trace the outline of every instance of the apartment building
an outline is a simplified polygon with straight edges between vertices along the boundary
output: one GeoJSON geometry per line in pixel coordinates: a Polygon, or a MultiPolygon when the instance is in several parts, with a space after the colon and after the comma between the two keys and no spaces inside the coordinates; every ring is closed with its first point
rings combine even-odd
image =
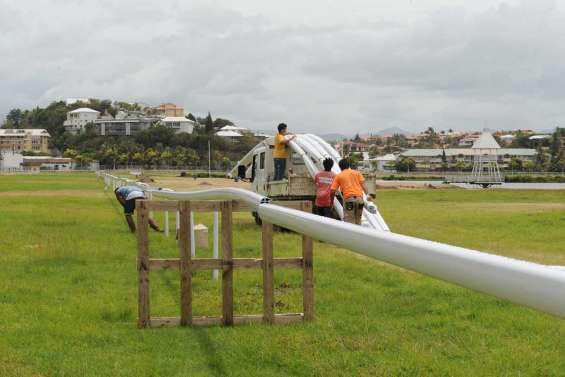
{"type": "Polygon", "coordinates": [[[185,112],[184,108],[183,108],[171,103],[164,103],[154,109],[156,113],[165,117],[183,117],[185,116],[185,112]]]}
{"type": "Polygon", "coordinates": [[[168,116],[160,120],[162,125],[172,129],[177,133],[185,133],[192,134],[195,124],[192,120],[188,119],[183,116],[179,117],[168,116]]]}
{"type": "Polygon", "coordinates": [[[49,142],[50,134],[44,129],[0,129],[0,150],[9,150],[15,152],[32,151],[30,152],[49,153],[49,142]]]}
{"type": "Polygon", "coordinates": [[[100,115],[99,111],[88,108],[80,108],[75,110],[74,110],[67,113],[67,120],[63,124],[66,130],[74,134],[83,132],[87,124],[95,123],[93,122],[98,119],[100,115]]]}

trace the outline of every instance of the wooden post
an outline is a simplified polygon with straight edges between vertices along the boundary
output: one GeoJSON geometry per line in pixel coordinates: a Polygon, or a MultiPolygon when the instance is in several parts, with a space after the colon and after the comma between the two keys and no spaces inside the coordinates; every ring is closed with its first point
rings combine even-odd
{"type": "Polygon", "coordinates": [[[180,218],[180,232],[179,236],[180,252],[180,285],[181,295],[180,326],[187,326],[192,324],[192,297],[191,274],[191,259],[190,246],[191,242],[190,221],[191,210],[190,207],[190,202],[184,201],[179,202],[180,218]]]}
{"type": "MultiPolygon", "coordinates": [[[[219,214],[217,210],[215,210],[213,216],[213,258],[218,260],[219,256],[219,214]]],[[[219,274],[219,270],[215,269],[212,275],[214,280],[218,280],[219,274]]]]}
{"type": "Polygon", "coordinates": [[[136,202],[137,210],[137,229],[138,251],[137,270],[138,268],[138,327],[143,328],[148,327],[150,322],[150,305],[149,282],[149,263],[148,216],[148,212],[145,201],[141,200],[136,202]]]}
{"type": "Polygon", "coordinates": [[[193,257],[197,256],[195,255],[196,249],[196,243],[194,225],[194,213],[190,211],[190,244],[191,256],[193,257]]]}
{"type": "Polygon", "coordinates": [[[169,237],[169,213],[168,211],[164,211],[164,233],[166,237],[169,237]]]}
{"type": "Polygon", "coordinates": [[[221,204],[222,213],[221,217],[222,229],[222,253],[223,263],[222,284],[223,298],[222,296],[223,316],[222,320],[224,325],[233,325],[233,267],[232,222],[232,201],[226,201],[221,204]]]}
{"type": "Polygon", "coordinates": [[[274,287],[273,254],[273,225],[264,221],[262,223],[262,237],[263,277],[263,321],[266,323],[274,323],[274,287]]]}
{"type": "MultiPolygon", "coordinates": [[[[314,318],[314,293],[313,270],[313,242],[311,237],[303,235],[302,240],[303,266],[303,301],[304,321],[312,321],[314,318]]],[[[310,202],[304,202],[301,207],[302,211],[311,212],[312,206],[310,202]]]]}

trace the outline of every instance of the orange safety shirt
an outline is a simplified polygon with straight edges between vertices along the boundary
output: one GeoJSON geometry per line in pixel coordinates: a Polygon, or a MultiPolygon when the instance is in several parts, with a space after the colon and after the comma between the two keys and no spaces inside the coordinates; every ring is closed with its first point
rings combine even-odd
{"type": "Polygon", "coordinates": [[[274,146],[273,157],[276,158],[287,158],[288,156],[287,144],[284,143],[286,137],[282,134],[278,133],[275,137],[274,142],[274,146]]]}
{"type": "Polygon", "coordinates": [[[331,187],[331,191],[337,191],[338,187],[340,190],[345,200],[351,197],[356,197],[363,198],[363,188],[364,178],[362,174],[355,170],[350,169],[346,169],[337,175],[334,180],[331,187]]]}

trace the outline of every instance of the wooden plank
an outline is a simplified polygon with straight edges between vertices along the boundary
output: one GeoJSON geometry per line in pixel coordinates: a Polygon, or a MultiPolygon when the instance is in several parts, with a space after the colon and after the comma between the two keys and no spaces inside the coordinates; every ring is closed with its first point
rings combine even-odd
{"type": "Polygon", "coordinates": [[[303,300],[304,320],[311,321],[314,319],[314,292],[313,269],[313,245],[312,238],[304,235],[302,237],[303,269],[303,300]]]}
{"type": "Polygon", "coordinates": [[[168,201],[148,200],[147,203],[147,207],[149,210],[158,211],[176,211],[178,207],[178,202],[176,201],[168,201]]]}
{"type": "Polygon", "coordinates": [[[274,261],[274,267],[279,268],[298,268],[302,269],[303,267],[303,258],[299,257],[295,257],[297,258],[275,258],[274,261]]]}
{"type": "MultiPolygon", "coordinates": [[[[194,212],[212,212],[220,209],[222,201],[191,201],[191,210],[194,212]]],[[[148,200],[148,209],[159,211],[173,211],[178,209],[178,202],[173,200],[148,200]]],[[[240,201],[232,201],[232,212],[249,212],[253,210],[252,206],[247,203],[240,201]]],[[[277,201],[272,203],[291,208],[299,209],[301,201],[277,201]]]]}
{"type": "Polygon", "coordinates": [[[238,325],[242,324],[257,323],[261,323],[263,320],[263,315],[261,314],[257,314],[253,315],[243,315],[235,316],[234,319],[234,323],[238,325]]]}
{"type": "MultiPolygon", "coordinates": [[[[207,317],[193,317],[193,326],[210,326],[222,324],[224,318],[213,316],[207,317]]],[[[251,323],[260,323],[264,317],[261,315],[240,315],[238,316],[234,316],[233,319],[234,325],[246,324],[251,323]]]]}
{"type": "Polygon", "coordinates": [[[251,269],[255,268],[260,269],[262,268],[262,259],[248,258],[234,258],[233,261],[233,266],[234,268],[247,269],[251,269]]]}
{"type": "Polygon", "coordinates": [[[194,212],[212,212],[220,209],[221,203],[222,202],[214,201],[191,201],[191,210],[194,212]]]}
{"type": "MultiPolygon", "coordinates": [[[[156,317],[150,319],[149,326],[154,328],[161,327],[176,327],[180,325],[180,317],[156,317]]],[[[192,322],[192,326],[196,327],[199,326],[205,327],[206,326],[213,326],[222,324],[222,317],[216,316],[194,316],[192,322]]],[[[274,323],[279,324],[286,324],[303,320],[303,313],[286,313],[284,314],[276,314],[274,317],[274,323]]],[[[241,315],[232,317],[235,325],[240,325],[254,323],[259,323],[263,321],[263,315],[260,314],[256,315],[241,315]]]]}
{"type": "Polygon", "coordinates": [[[150,271],[165,270],[179,270],[180,266],[180,259],[178,258],[173,258],[161,259],[153,258],[149,260],[150,271]]]}
{"type": "Polygon", "coordinates": [[[232,216],[232,201],[227,201],[222,203],[221,225],[222,229],[222,257],[223,261],[222,282],[222,303],[223,315],[222,317],[224,325],[233,325],[233,261],[232,216]]]}
{"type": "Polygon", "coordinates": [[[263,266],[263,321],[266,323],[274,323],[274,282],[273,259],[273,225],[264,221],[262,222],[262,244],[263,266]]]}
{"type": "Polygon", "coordinates": [[[305,318],[303,313],[287,313],[285,314],[279,314],[275,315],[274,322],[276,324],[286,324],[294,322],[301,321],[305,318]]]}
{"type": "Polygon", "coordinates": [[[214,269],[221,269],[223,265],[223,260],[221,259],[205,258],[194,258],[196,259],[192,259],[191,263],[192,267],[193,270],[214,269]]]}
{"type": "Polygon", "coordinates": [[[192,295],[191,272],[190,259],[191,261],[190,246],[191,239],[190,230],[190,221],[191,207],[190,202],[184,201],[179,203],[180,207],[180,233],[179,237],[180,251],[180,296],[180,326],[187,326],[191,324],[192,320],[192,295]]]}
{"type": "MultiPolygon", "coordinates": [[[[180,258],[153,258],[149,259],[150,271],[166,270],[179,270],[180,266],[180,258]]],[[[223,267],[223,259],[205,258],[196,258],[190,260],[191,270],[222,269],[223,267]]],[[[242,269],[262,269],[263,265],[263,259],[249,258],[232,258],[232,264],[233,268],[242,269]]],[[[296,258],[273,258],[273,266],[276,268],[303,268],[303,258],[300,257],[296,258]]]]}
{"type": "Polygon", "coordinates": [[[252,207],[248,204],[244,202],[240,201],[233,201],[232,204],[232,212],[250,212],[252,211],[252,207]]]}
{"type": "Polygon", "coordinates": [[[222,323],[222,317],[218,316],[200,316],[196,317],[193,317],[193,326],[208,326],[221,325],[222,323]]]}
{"type": "Polygon", "coordinates": [[[149,325],[150,315],[150,303],[149,280],[149,248],[148,229],[149,225],[148,221],[149,217],[149,212],[147,208],[147,201],[141,200],[136,202],[137,212],[137,230],[138,252],[137,264],[138,274],[138,328],[144,328],[149,325]]]}
{"type": "Polygon", "coordinates": [[[153,327],[176,327],[180,325],[180,317],[156,317],[150,319],[150,326],[153,327]]]}

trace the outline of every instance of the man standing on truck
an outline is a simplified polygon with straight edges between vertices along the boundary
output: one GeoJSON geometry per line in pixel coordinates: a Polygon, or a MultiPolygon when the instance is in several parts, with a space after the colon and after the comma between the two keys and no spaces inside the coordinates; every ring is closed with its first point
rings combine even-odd
{"type": "Polygon", "coordinates": [[[274,139],[274,149],[273,153],[274,163],[274,181],[279,181],[284,179],[286,171],[286,161],[288,157],[289,151],[288,153],[289,147],[288,143],[296,137],[295,135],[287,136],[287,125],[281,122],[278,126],[278,132],[274,139]]]}
{"type": "Polygon", "coordinates": [[[341,159],[338,164],[342,171],[337,175],[332,184],[331,189],[331,201],[333,202],[334,197],[337,190],[340,189],[343,198],[344,210],[344,220],[349,223],[361,225],[361,221],[363,208],[364,205],[363,194],[368,192],[363,175],[357,171],[350,168],[350,161],[347,159],[341,159]]]}
{"type": "Polygon", "coordinates": [[[333,166],[334,162],[330,157],[323,160],[324,170],[317,173],[314,179],[316,187],[316,194],[315,205],[317,214],[324,217],[333,218],[332,207],[333,202],[332,199],[331,186],[336,175],[331,170],[333,166]]]}
{"type": "MultiPolygon", "coordinates": [[[[136,231],[135,223],[132,217],[136,206],[135,202],[136,200],[145,198],[145,194],[138,187],[134,186],[124,186],[117,188],[114,192],[117,199],[123,207],[126,221],[132,233],[136,231]]],[[[153,219],[149,218],[148,221],[150,227],[156,231],[162,232],[154,221],[153,219]]]]}

